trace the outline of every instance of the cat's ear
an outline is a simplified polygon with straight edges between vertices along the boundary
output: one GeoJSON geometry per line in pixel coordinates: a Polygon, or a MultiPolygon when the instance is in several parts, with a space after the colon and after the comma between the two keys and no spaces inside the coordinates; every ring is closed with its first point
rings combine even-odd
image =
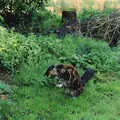
{"type": "Polygon", "coordinates": [[[51,66],[50,65],[44,75],[49,76],[49,72],[54,69],[54,67],[56,66],[52,65],[51,66]]]}

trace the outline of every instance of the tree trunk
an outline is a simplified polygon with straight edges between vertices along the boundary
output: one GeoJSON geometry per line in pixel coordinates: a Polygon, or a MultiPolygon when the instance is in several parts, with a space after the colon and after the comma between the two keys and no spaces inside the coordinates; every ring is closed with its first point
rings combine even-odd
{"type": "Polygon", "coordinates": [[[69,25],[78,23],[77,22],[77,18],[76,11],[62,11],[62,23],[65,25],[69,25]]]}
{"type": "Polygon", "coordinates": [[[67,33],[73,34],[78,31],[78,23],[76,11],[62,11],[62,21],[64,29],[68,32],[67,33]]]}
{"type": "Polygon", "coordinates": [[[68,34],[75,35],[75,36],[78,35],[79,31],[79,24],[78,23],[76,11],[72,10],[74,11],[62,11],[62,22],[63,26],[59,29],[58,29],[56,33],[57,33],[58,37],[62,37],[68,34]]]}

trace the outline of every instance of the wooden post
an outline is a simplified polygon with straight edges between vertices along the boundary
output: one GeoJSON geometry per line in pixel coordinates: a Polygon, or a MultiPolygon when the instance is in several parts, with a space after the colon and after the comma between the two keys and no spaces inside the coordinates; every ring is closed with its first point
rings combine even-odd
{"type": "Polygon", "coordinates": [[[77,18],[76,11],[62,11],[62,23],[68,25],[66,24],[71,23],[72,25],[73,21],[75,24],[77,22],[77,18]]]}
{"type": "Polygon", "coordinates": [[[76,35],[74,36],[78,35],[79,29],[79,24],[77,18],[77,14],[75,10],[67,10],[65,11],[66,10],[62,11],[62,25],[63,23],[62,29],[61,27],[58,31],[57,29],[57,33],[58,37],[61,37],[66,35],[67,34],[76,35]]]}
{"type": "Polygon", "coordinates": [[[70,29],[71,27],[71,30],[76,29],[77,25],[78,24],[76,11],[62,11],[62,22],[65,28],[69,28],[70,29]]]}

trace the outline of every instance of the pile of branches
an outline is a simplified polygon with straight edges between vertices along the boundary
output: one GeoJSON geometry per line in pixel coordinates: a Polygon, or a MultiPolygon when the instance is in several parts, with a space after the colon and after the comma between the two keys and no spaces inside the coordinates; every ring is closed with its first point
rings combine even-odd
{"type": "Polygon", "coordinates": [[[91,16],[88,20],[84,21],[81,21],[80,26],[81,32],[84,36],[88,36],[93,38],[102,39],[107,41],[111,47],[113,46],[117,46],[118,42],[120,39],[120,9],[116,10],[109,15],[105,16],[107,15],[91,16]]]}

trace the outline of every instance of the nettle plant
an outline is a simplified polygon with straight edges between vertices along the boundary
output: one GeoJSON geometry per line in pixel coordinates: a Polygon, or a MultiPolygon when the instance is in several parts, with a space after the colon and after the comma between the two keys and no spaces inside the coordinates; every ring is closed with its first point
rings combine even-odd
{"type": "Polygon", "coordinates": [[[84,66],[89,67],[90,67],[97,70],[98,71],[109,71],[116,70],[118,69],[120,65],[118,63],[118,55],[117,51],[112,50],[108,45],[106,42],[102,41],[95,40],[89,39],[83,39],[85,40],[81,40],[81,44],[79,44],[78,48],[76,50],[76,55],[78,61],[80,61],[78,62],[84,66]]]}

